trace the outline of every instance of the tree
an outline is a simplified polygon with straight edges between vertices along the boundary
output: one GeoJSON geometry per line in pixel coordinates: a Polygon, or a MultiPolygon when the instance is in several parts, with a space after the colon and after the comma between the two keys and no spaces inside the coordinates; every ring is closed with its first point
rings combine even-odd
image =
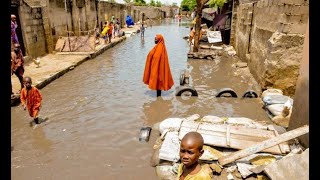
{"type": "Polygon", "coordinates": [[[157,1],[156,2],[156,7],[161,7],[162,5],[162,4],[159,0],[157,1]]]}
{"type": "Polygon", "coordinates": [[[108,2],[115,3],[117,2],[114,0],[108,0],[108,2]]]}
{"type": "Polygon", "coordinates": [[[194,9],[196,5],[196,0],[182,0],[180,7],[181,7],[182,11],[190,11],[194,9]]]}
{"type": "Polygon", "coordinates": [[[172,3],[171,7],[172,6],[177,6],[177,3],[172,3]]]}
{"type": "Polygon", "coordinates": [[[146,4],[145,0],[134,0],[134,5],[137,6],[145,6],[146,4]]]}
{"type": "Polygon", "coordinates": [[[202,11],[204,7],[204,5],[210,0],[196,0],[197,5],[196,8],[196,17],[195,32],[194,41],[193,52],[198,52],[199,50],[199,38],[201,22],[202,11]]]}
{"type": "Polygon", "coordinates": [[[226,0],[209,0],[208,5],[209,3],[209,7],[217,7],[221,8],[225,5],[223,4],[226,3],[226,0]]]}
{"type": "Polygon", "coordinates": [[[156,6],[156,4],[154,0],[151,0],[149,4],[151,6],[156,6]]]}
{"type": "Polygon", "coordinates": [[[133,1],[129,0],[125,0],[123,1],[127,4],[129,4],[133,1]]]}

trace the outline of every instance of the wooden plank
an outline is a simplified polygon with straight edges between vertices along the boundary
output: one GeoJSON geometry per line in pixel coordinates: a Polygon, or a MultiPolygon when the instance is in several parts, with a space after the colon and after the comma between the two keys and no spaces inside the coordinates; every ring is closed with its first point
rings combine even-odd
{"type": "MultiPolygon", "coordinates": [[[[249,128],[242,126],[227,124],[215,124],[202,122],[192,121],[183,121],[180,128],[179,137],[180,141],[185,134],[191,131],[196,131],[203,135],[204,143],[209,145],[221,147],[225,147],[237,149],[244,149],[252,145],[263,141],[276,136],[273,130],[257,129],[249,128]],[[230,134],[228,135],[227,127],[230,127],[230,134]]],[[[265,149],[263,152],[267,152],[275,154],[283,154],[285,150],[281,150],[279,145],[265,149]]],[[[289,149],[288,143],[282,143],[283,149],[289,149]]]]}
{"type": "Polygon", "coordinates": [[[261,151],[267,148],[277,145],[281,143],[295,138],[308,133],[309,131],[309,126],[307,125],[301,127],[287,132],[280,135],[276,137],[271,138],[262,142],[255,144],[245,149],[238,151],[226,156],[224,156],[218,159],[220,165],[224,165],[232,162],[236,160],[261,151]]]}

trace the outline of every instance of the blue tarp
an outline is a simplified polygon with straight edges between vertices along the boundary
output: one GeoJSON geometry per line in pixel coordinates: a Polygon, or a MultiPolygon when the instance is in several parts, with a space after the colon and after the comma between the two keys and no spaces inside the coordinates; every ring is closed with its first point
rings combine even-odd
{"type": "Polygon", "coordinates": [[[126,20],[126,22],[127,26],[134,25],[134,23],[130,15],[127,15],[126,20]]]}

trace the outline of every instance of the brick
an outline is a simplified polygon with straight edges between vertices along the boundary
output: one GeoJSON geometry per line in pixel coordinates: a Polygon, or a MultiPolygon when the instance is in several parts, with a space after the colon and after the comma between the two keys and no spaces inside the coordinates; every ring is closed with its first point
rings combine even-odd
{"type": "Polygon", "coordinates": [[[302,14],[309,14],[309,6],[300,6],[299,12],[302,14]]]}
{"type": "Polygon", "coordinates": [[[291,23],[300,23],[301,19],[301,15],[291,15],[289,16],[288,17],[288,22],[291,23]]]}
{"type": "Polygon", "coordinates": [[[304,14],[300,16],[302,17],[301,18],[300,22],[303,23],[307,23],[309,18],[309,15],[304,14]]]}
{"type": "Polygon", "coordinates": [[[29,26],[27,26],[24,28],[26,32],[31,32],[31,27],[29,26]]]}
{"type": "Polygon", "coordinates": [[[307,26],[305,25],[307,24],[298,23],[300,24],[294,24],[291,29],[290,32],[290,33],[297,34],[305,34],[307,26]]]}

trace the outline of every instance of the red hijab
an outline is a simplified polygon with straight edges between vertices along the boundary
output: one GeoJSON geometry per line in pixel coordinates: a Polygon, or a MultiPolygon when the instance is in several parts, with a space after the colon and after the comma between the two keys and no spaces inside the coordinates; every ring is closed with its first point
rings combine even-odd
{"type": "Polygon", "coordinates": [[[149,53],[146,60],[145,68],[144,72],[143,81],[145,84],[149,85],[149,88],[153,90],[163,90],[165,91],[170,89],[173,85],[174,84],[170,69],[166,47],[165,45],[163,36],[161,34],[157,34],[155,38],[159,41],[158,42],[149,53]]]}

